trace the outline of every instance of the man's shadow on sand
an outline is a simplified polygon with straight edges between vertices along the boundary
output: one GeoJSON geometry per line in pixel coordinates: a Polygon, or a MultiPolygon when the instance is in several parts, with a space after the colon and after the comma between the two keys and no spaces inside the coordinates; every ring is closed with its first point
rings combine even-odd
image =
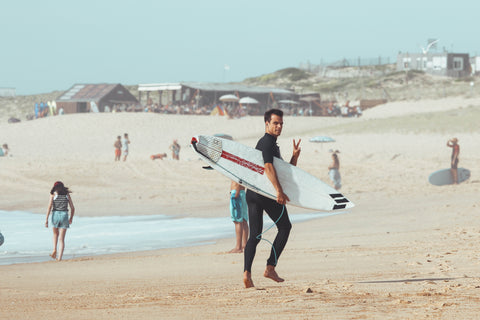
{"type": "Polygon", "coordinates": [[[384,280],[366,281],[362,281],[356,283],[371,284],[392,283],[397,283],[414,282],[435,281],[448,281],[460,279],[471,278],[469,277],[450,277],[446,278],[412,278],[408,279],[390,280],[384,280]]]}

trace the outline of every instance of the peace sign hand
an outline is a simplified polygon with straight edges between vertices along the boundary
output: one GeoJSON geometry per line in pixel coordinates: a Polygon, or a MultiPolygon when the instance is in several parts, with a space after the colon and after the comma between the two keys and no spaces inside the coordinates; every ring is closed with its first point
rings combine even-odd
{"type": "Polygon", "coordinates": [[[300,138],[296,144],[295,139],[293,139],[293,153],[292,158],[290,162],[292,165],[296,165],[297,161],[301,151],[300,144],[301,140],[300,138]]]}

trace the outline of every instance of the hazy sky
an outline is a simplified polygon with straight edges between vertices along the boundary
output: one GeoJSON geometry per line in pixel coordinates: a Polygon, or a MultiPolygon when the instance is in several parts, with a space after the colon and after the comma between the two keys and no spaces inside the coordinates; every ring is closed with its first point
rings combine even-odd
{"type": "Polygon", "coordinates": [[[438,49],[472,54],[480,53],[479,24],[480,1],[414,0],[395,1],[377,0],[337,0],[333,1],[313,0],[286,1],[282,0],[167,0],[1,0],[0,5],[0,87],[15,87],[18,94],[33,94],[67,89],[75,83],[115,83],[130,84],[187,81],[222,82],[240,81],[288,67],[296,67],[308,61],[315,64],[343,59],[389,57],[392,63],[399,51],[419,52],[429,38],[439,38],[438,49]]]}

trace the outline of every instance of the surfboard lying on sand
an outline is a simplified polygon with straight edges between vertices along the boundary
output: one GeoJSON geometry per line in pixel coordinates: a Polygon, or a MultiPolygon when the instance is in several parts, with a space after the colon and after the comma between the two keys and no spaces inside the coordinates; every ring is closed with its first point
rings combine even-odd
{"type": "MultiPolygon", "coordinates": [[[[276,200],[276,191],[264,171],[264,164],[261,151],[255,149],[230,140],[223,139],[218,137],[202,135],[192,137],[191,145],[194,151],[213,168],[224,175],[249,189],[272,199],[276,200]]],[[[327,211],[351,208],[355,205],[336,190],[317,178],[301,169],[275,157],[273,164],[276,170],[278,178],[284,192],[291,199],[287,204],[309,209],[327,211]]]]}
{"type": "MultiPolygon", "coordinates": [[[[443,169],[434,172],[430,175],[428,179],[431,184],[438,186],[446,185],[450,185],[454,183],[453,178],[451,173],[451,169],[443,169]]],[[[468,169],[462,168],[458,168],[457,171],[458,179],[458,183],[460,183],[469,179],[470,177],[470,172],[468,169]]]]}

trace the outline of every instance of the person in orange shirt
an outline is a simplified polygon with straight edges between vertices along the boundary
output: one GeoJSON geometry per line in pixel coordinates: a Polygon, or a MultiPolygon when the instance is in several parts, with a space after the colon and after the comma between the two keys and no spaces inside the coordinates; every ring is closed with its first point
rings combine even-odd
{"type": "Polygon", "coordinates": [[[113,161],[120,161],[121,157],[121,151],[122,145],[121,140],[121,136],[117,136],[117,139],[114,144],[115,152],[115,160],[113,161]]]}

